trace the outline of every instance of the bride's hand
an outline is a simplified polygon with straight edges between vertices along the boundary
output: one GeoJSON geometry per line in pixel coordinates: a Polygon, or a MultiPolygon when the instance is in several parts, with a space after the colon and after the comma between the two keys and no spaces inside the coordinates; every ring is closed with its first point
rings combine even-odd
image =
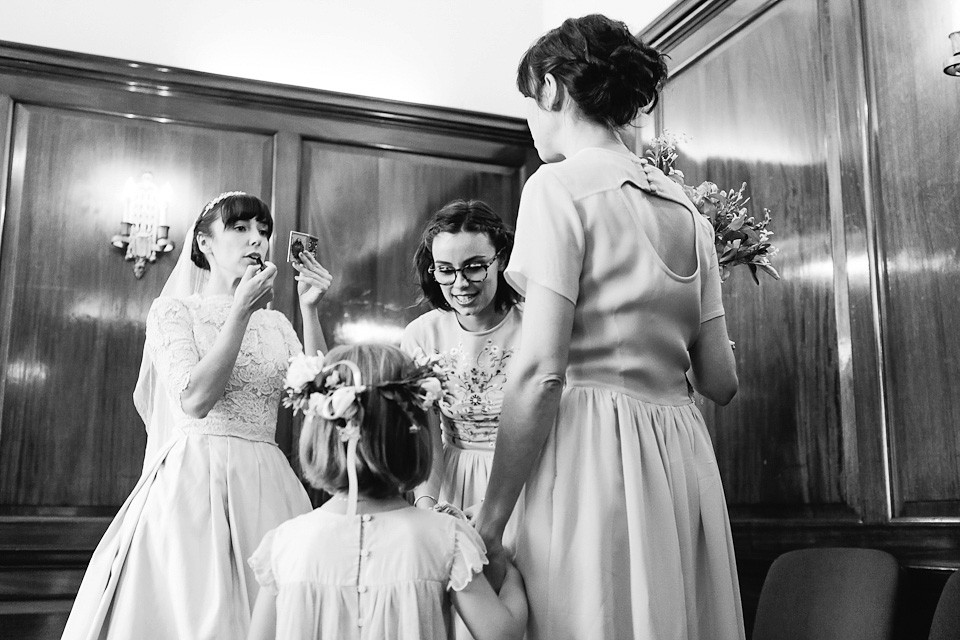
{"type": "Polygon", "coordinates": [[[277,274],[277,266],[270,262],[265,262],[262,271],[258,265],[252,265],[247,268],[238,285],[234,295],[234,307],[248,314],[265,307],[273,298],[273,284],[277,274]]]}
{"type": "Polygon", "coordinates": [[[297,270],[298,294],[300,302],[302,306],[316,307],[332,283],[332,276],[328,270],[322,266],[310,252],[305,251],[300,254],[301,262],[293,262],[293,267],[297,270]]]}

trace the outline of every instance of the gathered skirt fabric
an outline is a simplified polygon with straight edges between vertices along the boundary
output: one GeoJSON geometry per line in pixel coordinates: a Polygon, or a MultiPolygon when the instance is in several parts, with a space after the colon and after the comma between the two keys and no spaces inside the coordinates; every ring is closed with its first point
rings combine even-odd
{"type": "Polygon", "coordinates": [[[667,406],[651,404],[616,391],[589,387],[568,386],[563,392],[558,417],[521,498],[522,512],[515,541],[516,561],[525,581],[530,607],[528,639],[743,640],[744,630],[737,574],[728,514],[712,443],[703,420],[695,405],[667,406]]]}
{"type": "Polygon", "coordinates": [[[266,533],[286,520],[311,510],[309,499],[281,450],[274,444],[227,436],[188,434],[173,440],[155,457],[105,533],[93,555],[67,623],[63,639],[84,639],[225,640],[245,637],[259,587],[246,561],[266,533]]]}
{"type": "Polygon", "coordinates": [[[480,503],[484,496],[488,482],[493,459],[493,449],[485,445],[481,448],[465,447],[444,443],[443,450],[443,479],[439,498],[440,502],[447,502],[461,509],[465,509],[480,503]]]}

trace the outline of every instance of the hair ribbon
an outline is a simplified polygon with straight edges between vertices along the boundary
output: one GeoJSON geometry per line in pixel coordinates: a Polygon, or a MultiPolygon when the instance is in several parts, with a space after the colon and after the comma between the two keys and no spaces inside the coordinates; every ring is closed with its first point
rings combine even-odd
{"type": "Polygon", "coordinates": [[[320,417],[330,421],[340,419],[345,420],[345,425],[338,428],[340,440],[347,443],[347,462],[348,485],[347,516],[356,515],[358,501],[357,448],[360,437],[361,406],[358,396],[367,389],[362,383],[361,374],[356,364],[348,360],[340,360],[324,367],[322,371],[332,371],[338,364],[347,367],[353,375],[353,385],[339,387],[325,397],[317,412],[320,417]]]}

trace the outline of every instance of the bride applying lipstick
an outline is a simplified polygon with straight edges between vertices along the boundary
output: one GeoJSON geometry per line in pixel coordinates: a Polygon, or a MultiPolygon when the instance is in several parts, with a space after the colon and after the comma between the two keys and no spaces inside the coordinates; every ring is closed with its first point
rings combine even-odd
{"type": "MultiPolygon", "coordinates": [[[[265,305],[271,300],[278,267],[264,259],[274,224],[267,205],[254,196],[230,191],[207,203],[191,229],[176,268],[148,314],[143,365],[133,400],[147,427],[148,439],[143,474],[95,550],[62,638],[83,638],[175,640],[186,637],[222,640],[245,638],[259,585],[247,561],[267,531],[312,508],[306,493],[275,441],[277,410],[289,358],[301,351],[301,343],[288,319],[265,305]]],[[[307,252],[295,265],[306,352],[326,351],[316,309],[331,281],[331,275],[307,252]]]]}

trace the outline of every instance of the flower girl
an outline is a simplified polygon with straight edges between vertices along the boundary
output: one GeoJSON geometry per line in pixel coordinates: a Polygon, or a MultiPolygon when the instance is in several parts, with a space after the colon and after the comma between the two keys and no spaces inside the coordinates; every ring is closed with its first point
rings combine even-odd
{"type": "Polygon", "coordinates": [[[312,485],[334,494],[334,498],[312,512],[288,521],[267,534],[249,561],[261,586],[248,638],[376,638],[406,640],[450,638],[451,602],[476,638],[521,638],[526,624],[526,600],[519,572],[511,566],[498,596],[481,572],[487,561],[483,542],[463,518],[409,506],[401,494],[425,481],[431,470],[431,435],[424,412],[441,396],[441,382],[430,368],[417,366],[398,348],[378,345],[338,346],[325,357],[295,357],[287,374],[287,403],[307,415],[300,441],[300,457],[305,476],[312,485]]]}

